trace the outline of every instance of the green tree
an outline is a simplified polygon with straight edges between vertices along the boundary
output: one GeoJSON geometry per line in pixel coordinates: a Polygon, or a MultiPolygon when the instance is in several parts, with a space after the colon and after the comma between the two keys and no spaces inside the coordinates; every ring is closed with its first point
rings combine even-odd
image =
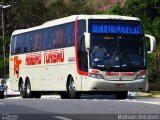
{"type": "MultiPolygon", "coordinates": [[[[92,6],[91,4],[87,4],[84,0],[71,0],[66,2],[66,0],[56,0],[48,2],[47,0],[1,0],[1,4],[8,5],[6,4],[11,4],[11,8],[7,10],[4,11],[5,31],[5,36],[6,56],[10,55],[9,54],[9,49],[10,37],[13,31],[19,29],[25,29],[31,27],[32,27],[43,24],[44,22],[55,19],[60,18],[71,15],[78,14],[93,14],[95,11],[92,6]]],[[[1,74],[3,70],[3,54],[2,47],[1,45],[0,48],[0,70],[1,74]]],[[[0,44],[2,45],[2,37],[0,37],[0,44]]],[[[0,30],[1,34],[2,32],[2,30],[0,30]]],[[[8,62],[6,62],[7,64],[8,67],[8,62]]],[[[1,12],[0,14],[1,16],[1,12]]]]}
{"type": "Polygon", "coordinates": [[[124,13],[123,9],[120,4],[121,3],[118,3],[110,9],[106,11],[104,11],[104,14],[111,14],[114,15],[112,14],[117,15],[124,15],[124,13]]]}
{"type": "Polygon", "coordinates": [[[106,14],[114,14],[130,16],[137,17],[141,19],[144,30],[145,33],[150,34],[155,36],[158,42],[156,43],[159,43],[160,39],[159,31],[157,30],[159,30],[158,26],[159,22],[159,16],[158,18],[156,17],[160,15],[160,9],[159,4],[160,6],[160,0],[126,0],[125,4],[126,5],[122,6],[118,4],[116,5],[111,9],[103,12],[106,14]]]}
{"type": "Polygon", "coordinates": [[[40,24],[44,22],[45,21],[45,17],[44,17],[46,12],[46,8],[44,4],[41,4],[43,3],[38,1],[32,0],[16,0],[16,1],[15,5],[14,3],[11,10],[10,23],[13,23],[10,27],[15,27],[10,30],[16,29],[20,29],[23,28],[32,27],[40,24]],[[13,25],[14,23],[14,26],[13,25]]]}
{"type": "Polygon", "coordinates": [[[157,33],[156,35],[155,32],[156,27],[154,26],[153,25],[153,21],[155,21],[155,18],[160,15],[158,6],[160,5],[160,0],[127,0],[123,8],[124,10],[124,15],[127,15],[137,17],[141,19],[143,24],[143,26],[145,33],[147,33],[153,35],[157,38],[159,44],[159,40],[158,38],[160,37],[157,33]]]}
{"type": "Polygon", "coordinates": [[[152,25],[153,27],[152,26],[153,30],[153,34],[157,37],[158,42],[157,40],[158,43],[160,39],[160,17],[156,17],[153,21],[152,25]]]}
{"type": "Polygon", "coordinates": [[[94,8],[93,8],[92,4],[86,4],[88,3],[84,0],[71,0],[71,1],[70,5],[71,3],[70,7],[72,8],[72,10],[73,13],[71,14],[94,14],[95,12],[94,8]]]}
{"type": "Polygon", "coordinates": [[[56,0],[56,1],[50,4],[47,9],[47,20],[46,21],[55,19],[67,16],[67,7],[64,1],[65,0],[56,0]]]}
{"type": "Polygon", "coordinates": [[[71,15],[82,14],[93,14],[95,11],[92,6],[91,4],[87,4],[85,1],[81,0],[72,0],[68,2],[67,2],[64,0],[55,0],[50,6],[49,4],[47,15],[48,17],[46,18],[50,19],[50,20],[59,18],[64,17],[71,15]]]}

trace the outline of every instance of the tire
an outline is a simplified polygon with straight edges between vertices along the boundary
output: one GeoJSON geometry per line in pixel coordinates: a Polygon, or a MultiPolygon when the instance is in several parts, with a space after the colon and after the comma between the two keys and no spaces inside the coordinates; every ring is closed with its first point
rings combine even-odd
{"type": "Polygon", "coordinates": [[[31,86],[29,81],[26,81],[25,85],[23,82],[20,84],[20,89],[19,87],[21,97],[24,98],[32,98],[31,90],[31,86]]]}
{"type": "Polygon", "coordinates": [[[67,85],[67,90],[69,98],[70,99],[79,99],[81,97],[81,93],[76,91],[75,84],[73,77],[71,77],[70,76],[69,81],[67,85]]]}
{"type": "Polygon", "coordinates": [[[0,92],[0,99],[4,99],[4,92],[0,92]]]}
{"type": "Polygon", "coordinates": [[[69,99],[69,97],[68,92],[61,92],[60,95],[61,99],[69,99]]]}
{"type": "Polygon", "coordinates": [[[31,85],[29,81],[26,81],[25,86],[25,90],[26,98],[32,98],[31,85]]]}
{"type": "Polygon", "coordinates": [[[116,92],[115,95],[116,99],[126,99],[128,95],[128,91],[118,91],[120,92],[116,92]]]}
{"type": "Polygon", "coordinates": [[[26,98],[25,87],[24,83],[22,81],[19,88],[19,89],[21,97],[24,98],[26,98]]]}

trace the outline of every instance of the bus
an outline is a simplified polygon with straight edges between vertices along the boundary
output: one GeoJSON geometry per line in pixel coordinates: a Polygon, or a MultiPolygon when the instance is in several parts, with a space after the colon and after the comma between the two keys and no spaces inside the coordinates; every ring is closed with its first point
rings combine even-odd
{"type": "Polygon", "coordinates": [[[80,99],[82,92],[83,94],[98,93],[107,93],[109,92],[114,93],[117,99],[123,99],[127,98],[128,91],[145,91],[148,89],[147,62],[147,43],[149,43],[149,51],[155,51],[155,39],[153,36],[145,35],[143,31],[141,22],[139,18],[114,15],[73,15],[71,16],[50,21],[38,26],[32,28],[16,30],[12,33],[10,47],[9,69],[10,89],[15,91],[19,91],[22,98],[40,98],[44,94],[49,94],[53,92],[59,93],[62,99],[80,99]],[[147,41],[146,37],[148,37],[149,42],[145,42],[147,41]]]}

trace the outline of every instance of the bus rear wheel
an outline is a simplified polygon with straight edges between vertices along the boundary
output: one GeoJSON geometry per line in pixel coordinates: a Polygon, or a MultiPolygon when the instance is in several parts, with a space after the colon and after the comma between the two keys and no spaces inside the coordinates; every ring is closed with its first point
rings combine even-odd
{"type": "Polygon", "coordinates": [[[69,81],[67,85],[67,89],[68,95],[70,99],[79,99],[81,95],[81,93],[76,91],[75,84],[73,77],[71,76],[69,79],[69,81]]]}
{"type": "Polygon", "coordinates": [[[116,99],[126,99],[128,95],[128,91],[118,91],[120,92],[116,92],[115,95],[116,99]]]}
{"type": "Polygon", "coordinates": [[[27,98],[32,98],[31,87],[31,85],[29,81],[26,81],[25,86],[26,99],[27,98]]]}
{"type": "Polygon", "coordinates": [[[21,81],[19,89],[21,97],[24,98],[26,98],[25,87],[24,83],[22,82],[21,81]]]}
{"type": "Polygon", "coordinates": [[[20,84],[20,94],[22,97],[23,98],[32,98],[31,90],[31,86],[29,81],[26,81],[25,85],[23,82],[20,84]]]}

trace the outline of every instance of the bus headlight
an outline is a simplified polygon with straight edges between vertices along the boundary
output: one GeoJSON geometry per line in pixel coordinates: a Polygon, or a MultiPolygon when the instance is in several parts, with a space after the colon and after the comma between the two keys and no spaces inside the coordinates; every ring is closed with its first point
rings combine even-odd
{"type": "Polygon", "coordinates": [[[146,78],[147,74],[146,70],[140,70],[137,75],[137,79],[142,79],[146,78]]]}
{"type": "Polygon", "coordinates": [[[104,79],[104,78],[101,74],[89,73],[89,77],[100,79],[104,79]]]}

